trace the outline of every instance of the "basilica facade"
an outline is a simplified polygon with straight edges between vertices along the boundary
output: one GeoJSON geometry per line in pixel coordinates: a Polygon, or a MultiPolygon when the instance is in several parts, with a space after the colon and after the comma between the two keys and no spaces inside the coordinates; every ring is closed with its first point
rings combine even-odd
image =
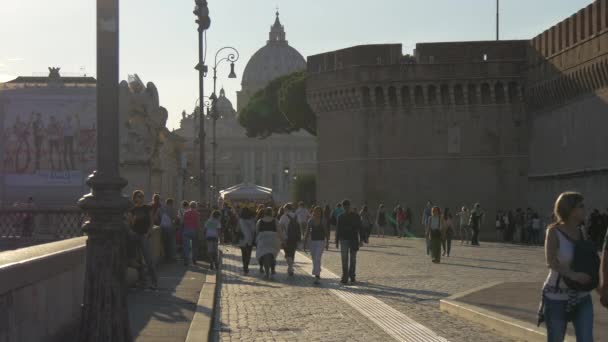
{"type": "MultiPolygon", "coordinates": [[[[317,147],[316,138],[304,132],[297,132],[287,135],[273,135],[265,139],[252,138],[246,137],[246,131],[237,121],[238,111],[244,107],[251,96],[264,87],[275,78],[294,72],[307,69],[304,57],[288,43],[284,27],[281,23],[277,12],[275,21],[271,28],[266,44],[255,53],[248,62],[242,76],[242,89],[237,94],[237,111],[226,96],[224,90],[220,91],[217,102],[217,108],[220,116],[216,123],[217,154],[216,159],[216,179],[213,183],[211,172],[207,172],[207,184],[216,185],[210,192],[215,192],[240,183],[249,183],[272,188],[275,200],[282,202],[291,200],[292,187],[298,176],[307,175],[317,175],[317,147]]],[[[187,181],[196,181],[195,177],[198,154],[197,135],[197,115],[183,113],[180,128],[174,132],[193,143],[188,159],[188,170],[192,176],[186,177],[187,181]]],[[[211,171],[212,161],[211,141],[213,134],[213,121],[208,117],[205,125],[207,141],[206,168],[211,171]]],[[[187,194],[193,198],[198,198],[197,186],[186,187],[187,194]]]]}

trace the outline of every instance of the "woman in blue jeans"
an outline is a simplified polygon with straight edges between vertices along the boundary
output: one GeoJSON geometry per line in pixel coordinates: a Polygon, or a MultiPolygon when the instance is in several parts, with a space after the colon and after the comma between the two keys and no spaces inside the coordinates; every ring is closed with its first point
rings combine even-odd
{"type": "Polygon", "coordinates": [[[543,298],[541,308],[539,312],[539,323],[545,321],[547,329],[547,342],[563,342],[568,322],[572,321],[575,331],[577,342],[593,342],[593,305],[589,292],[580,292],[569,288],[562,279],[566,277],[582,284],[591,282],[589,275],[572,271],[570,265],[574,257],[574,244],[576,240],[583,238],[579,228],[580,224],[585,220],[584,198],[580,193],[566,192],[559,196],[554,207],[556,222],[548,227],[545,248],[546,262],[550,269],[543,288],[543,298]]]}

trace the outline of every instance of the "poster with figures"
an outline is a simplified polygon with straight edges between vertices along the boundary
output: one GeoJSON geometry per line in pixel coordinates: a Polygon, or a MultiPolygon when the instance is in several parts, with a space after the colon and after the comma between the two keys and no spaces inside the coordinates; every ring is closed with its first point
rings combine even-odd
{"type": "Polygon", "coordinates": [[[3,103],[3,125],[4,131],[2,135],[3,153],[2,166],[6,184],[17,186],[70,185],[83,185],[83,176],[95,169],[96,137],[95,115],[96,111],[94,96],[74,96],[23,98],[16,96],[3,103]]]}

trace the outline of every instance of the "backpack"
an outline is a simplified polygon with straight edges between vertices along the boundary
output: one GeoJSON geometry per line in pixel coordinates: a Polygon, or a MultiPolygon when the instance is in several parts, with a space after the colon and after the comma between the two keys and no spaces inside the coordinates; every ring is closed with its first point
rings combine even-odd
{"type": "Polygon", "coordinates": [[[572,240],[568,235],[560,231],[560,233],[570,240],[574,247],[574,255],[571,265],[571,269],[575,272],[584,273],[590,276],[591,280],[588,284],[581,284],[566,277],[562,277],[565,283],[569,288],[577,291],[586,292],[596,289],[599,285],[600,273],[599,274],[600,264],[600,259],[594,244],[591,240],[585,240],[581,229],[580,231],[580,239],[576,241],[572,240]]]}
{"type": "Polygon", "coordinates": [[[169,215],[166,212],[162,214],[160,222],[160,227],[166,228],[170,228],[172,225],[172,221],[169,215]]]}
{"type": "Polygon", "coordinates": [[[297,242],[301,240],[301,237],[300,226],[298,222],[296,217],[290,217],[290,216],[286,214],[289,220],[289,222],[287,228],[287,241],[292,242],[297,242]]]}

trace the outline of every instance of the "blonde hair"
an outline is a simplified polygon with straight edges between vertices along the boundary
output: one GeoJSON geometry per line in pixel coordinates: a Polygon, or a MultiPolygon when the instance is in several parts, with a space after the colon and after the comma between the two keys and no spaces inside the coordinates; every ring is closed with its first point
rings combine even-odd
{"type": "Polygon", "coordinates": [[[577,192],[565,192],[559,195],[554,205],[553,213],[555,218],[555,222],[551,226],[562,224],[569,218],[573,210],[580,204],[584,201],[584,196],[577,192]]]}

